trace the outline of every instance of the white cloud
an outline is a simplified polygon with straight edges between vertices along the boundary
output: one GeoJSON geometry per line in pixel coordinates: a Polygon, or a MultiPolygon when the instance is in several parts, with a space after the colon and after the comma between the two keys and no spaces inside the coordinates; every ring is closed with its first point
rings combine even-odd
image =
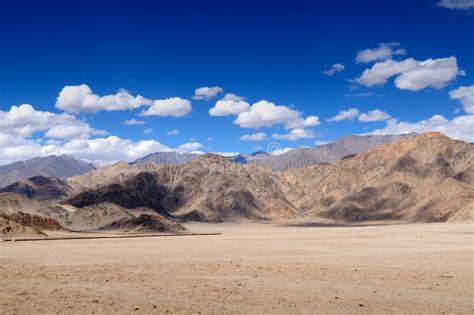
{"type": "Polygon", "coordinates": [[[378,48],[374,48],[366,49],[358,52],[356,58],[356,63],[364,63],[362,64],[383,60],[392,59],[393,55],[406,55],[406,49],[398,49],[394,50],[400,43],[380,43],[378,48]]]}
{"type": "Polygon", "coordinates": [[[390,119],[391,117],[389,114],[384,111],[377,109],[370,111],[367,113],[361,113],[358,118],[360,122],[368,122],[385,121],[390,119]]]}
{"type": "Polygon", "coordinates": [[[19,106],[12,106],[9,111],[0,111],[0,131],[9,134],[20,137],[29,137],[38,132],[43,132],[45,137],[61,139],[88,138],[92,135],[103,135],[107,133],[102,130],[98,130],[91,127],[86,123],[77,119],[75,116],[65,113],[58,114],[45,111],[38,111],[28,104],[24,104],[19,106]]]}
{"type": "Polygon", "coordinates": [[[147,135],[152,133],[153,131],[153,129],[152,128],[148,128],[144,130],[143,133],[147,135]]]}
{"type": "Polygon", "coordinates": [[[145,121],[133,119],[129,119],[131,120],[126,120],[121,123],[126,126],[137,125],[142,125],[146,123],[145,121]]]}
{"type": "Polygon", "coordinates": [[[412,58],[401,61],[388,60],[374,64],[370,69],[367,69],[354,81],[365,86],[384,85],[389,78],[396,76],[395,83],[396,87],[403,90],[418,91],[425,88],[432,87],[437,89],[441,89],[458,76],[466,73],[457,67],[457,60],[455,55],[447,58],[431,59],[431,58],[424,61],[418,61],[412,58]]]}
{"type": "Polygon", "coordinates": [[[260,132],[256,132],[258,133],[251,134],[247,134],[240,137],[239,139],[245,141],[261,141],[266,140],[267,135],[265,134],[267,133],[260,132]]]}
{"type": "Polygon", "coordinates": [[[162,151],[171,151],[170,148],[154,140],[144,140],[136,142],[114,136],[104,138],[86,139],[78,139],[69,141],[63,144],[56,142],[43,145],[29,139],[18,138],[0,133],[0,164],[7,164],[15,161],[28,159],[39,156],[45,156],[53,154],[71,154],[77,158],[86,160],[97,165],[102,165],[114,163],[118,161],[125,161],[129,162],[142,157],[150,153],[162,151]]]}
{"type": "Polygon", "coordinates": [[[135,96],[130,95],[126,90],[120,90],[117,94],[111,95],[101,96],[94,94],[90,88],[85,84],[75,86],[65,86],[61,91],[56,101],[56,108],[72,113],[89,112],[93,113],[103,110],[111,111],[133,109],[152,104],[152,101],[139,95],[135,96]]]}
{"type": "Polygon", "coordinates": [[[378,109],[372,110],[366,113],[362,113],[359,109],[355,108],[348,108],[350,109],[338,111],[338,114],[327,120],[330,122],[337,122],[345,120],[355,120],[356,118],[361,122],[368,122],[385,121],[391,118],[389,114],[384,111],[378,109]]]}
{"type": "Polygon", "coordinates": [[[384,85],[389,78],[410,70],[416,67],[417,61],[411,58],[401,61],[387,60],[383,62],[376,63],[369,69],[364,70],[361,76],[354,81],[368,87],[376,85],[384,85]]]}
{"type": "Polygon", "coordinates": [[[209,137],[205,139],[209,142],[213,142],[215,140],[211,137],[209,137]]]}
{"type": "Polygon", "coordinates": [[[345,66],[344,65],[340,63],[336,63],[331,66],[330,69],[324,71],[323,73],[328,76],[332,76],[337,73],[345,70],[345,66]]]}
{"type": "Polygon", "coordinates": [[[195,94],[192,99],[199,100],[208,100],[214,97],[223,92],[222,88],[218,86],[213,86],[215,87],[204,87],[198,88],[195,90],[195,94]]]}
{"type": "Polygon", "coordinates": [[[167,117],[165,116],[180,117],[185,116],[190,113],[192,109],[191,102],[188,100],[177,97],[170,98],[161,100],[155,100],[151,106],[148,109],[141,112],[139,116],[156,116],[167,117]]]}
{"type": "Polygon", "coordinates": [[[184,152],[199,153],[199,154],[203,152],[199,151],[199,150],[203,148],[203,146],[201,143],[197,142],[190,142],[181,145],[175,150],[179,152],[184,152]]]}
{"type": "Polygon", "coordinates": [[[218,101],[214,107],[209,110],[210,116],[217,116],[238,115],[234,122],[243,128],[252,128],[269,127],[278,124],[284,124],[286,129],[302,128],[307,127],[316,126],[320,124],[319,117],[315,116],[302,117],[302,113],[298,111],[282,105],[276,105],[263,99],[251,106],[242,97],[231,94],[227,94],[224,98],[218,101]]]}
{"type": "Polygon", "coordinates": [[[180,134],[180,130],[178,129],[175,129],[171,130],[167,132],[166,131],[166,135],[171,136],[176,136],[180,134]]]}
{"type": "Polygon", "coordinates": [[[348,108],[350,109],[338,111],[338,114],[327,120],[330,122],[337,122],[345,120],[353,120],[358,117],[360,113],[359,109],[355,108],[348,108]]]}
{"type": "Polygon", "coordinates": [[[298,128],[291,130],[289,133],[285,134],[281,134],[275,133],[272,135],[274,139],[278,139],[287,140],[293,141],[301,139],[310,139],[315,138],[315,134],[311,131],[303,128],[298,128]]]}
{"type": "Polygon", "coordinates": [[[442,7],[448,9],[465,10],[469,10],[474,8],[474,0],[440,0],[437,4],[437,6],[442,7]]]}
{"type": "Polygon", "coordinates": [[[230,93],[227,93],[221,100],[217,101],[214,107],[209,110],[209,114],[212,116],[220,116],[235,115],[249,110],[250,106],[245,100],[244,98],[230,93]]]}
{"type": "Polygon", "coordinates": [[[283,148],[279,148],[275,149],[268,153],[274,156],[277,156],[283,154],[292,150],[294,149],[289,147],[285,147],[283,148]]]}
{"type": "Polygon", "coordinates": [[[240,113],[237,117],[234,122],[243,128],[253,128],[268,127],[277,124],[284,124],[289,123],[301,118],[301,112],[289,108],[285,106],[279,106],[265,100],[262,100],[252,105],[248,111],[240,113]]]}
{"type": "Polygon", "coordinates": [[[463,86],[449,92],[450,98],[459,100],[462,104],[464,108],[464,111],[469,114],[474,114],[474,85],[470,85],[472,86],[463,86]]]}
{"type": "Polygon", "coordinates": [[[286,129],[302,128],[307,127],[313,127],[318,125],[321,123],[319,117],[315,116],[309,116],[304,119],[300,117],[300,118],[295,119],[288,121],[285,125],[286,129]]]}
{"type": "Polygon", "coordinates": [[[474,142],[474,115],[469,115],[459,116],[449,120],[441,115],[435,115],[428,119],[415,122],[401,122],[394,119],[389,120],[384,128],[373,131],[372,134],[379,134],[383,135],[390,134],[404,134],[413,132],[420,133],[431,131],[438,131],[454,139],[462,140],[468,142],[474,142]]]}

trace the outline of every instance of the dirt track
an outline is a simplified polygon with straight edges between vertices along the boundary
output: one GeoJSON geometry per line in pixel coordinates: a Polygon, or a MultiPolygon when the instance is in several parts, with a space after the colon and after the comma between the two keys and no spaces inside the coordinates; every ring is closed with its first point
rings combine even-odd
{"type": "Polygon", "coordinates": [[[0,242],[0,313],[91,313],[95,312],[148,313],[152,312],[205,313],[313,313],[317,311],[332,312],[387,312],[474,313],[474,227],[468,224],[431,224],[354,227],[299,227],[274,224],[193,224],[188,226],[192,232],[224,232],[219,236],[51,241],[45,242],[0,242]]]}

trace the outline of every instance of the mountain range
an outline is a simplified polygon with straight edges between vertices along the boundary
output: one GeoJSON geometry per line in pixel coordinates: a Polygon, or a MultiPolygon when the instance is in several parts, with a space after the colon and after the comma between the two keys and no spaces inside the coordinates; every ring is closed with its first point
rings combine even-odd
{"type": "MultiPolygon", "coordinates": [[[[214,154],[201,155],[196,159],[181,164],[119,163],[67,179],[35,177],[7,186],[0,195],[0,211],[7,215],[20,211],[57,220],[64,228],[78,230],[124,228],[128,230],[154,228],[172,228],[179,231],[183,227],[172,225],[184,220],[219,222],[249,220],[329,220],[335,222],[353,222],[383,220],[393,220],[405,222],[436,222],[472,220],[474,211],[474,147],[464,142],[454,140],[436,132],[406,136],[392,143],[379,145],[359,153],[348,155],[332,163],[323,163],[280,171],[254,163],[236,163],[229,158],[214,154]]],[[[341,149],[339,155],[347,152],[341,149]]]]}
{"type": "Polygon", "coordinates": [[[93,165],[84,161],[77,159],[70,155],[50,155],[52,156],[34,158],[30,160],[17,162],[8,165],[0,166],[0,188],[31,177],[40,175],[46,177],[51,177],[66,178],[87,173],[96,169],[93,165]]]}
{"type": "MultiPolygon", "coordinates": [[[[311,148],[296,148],[279,155],[272,155],[264,151],[260,151],[250,154],[239,154],[227,158],[237,163],[246,164],[252,163],[271,167],[275,170],[283,170],[308,166],[320,163],[331,163],[349,155],[365,151],[378,145],[385,144],[407,137],[413,136],[413,133],[408,135],[379,135],[351,136],[340,138],[331,143],[311,148]]],[[[25,179],[36,176],[66,178],[84,174],[96,169],[93,165],[69,155],[38,157],[30,160],[13,163],[9,165],[0,166],[0,188],[25,179]]],[[[173,165],[185,163],[199,158],[201,154],[177,152],[158,152],[149,154],[130,163],[131,165],[144,164],[156,164],[173,165]]]]}

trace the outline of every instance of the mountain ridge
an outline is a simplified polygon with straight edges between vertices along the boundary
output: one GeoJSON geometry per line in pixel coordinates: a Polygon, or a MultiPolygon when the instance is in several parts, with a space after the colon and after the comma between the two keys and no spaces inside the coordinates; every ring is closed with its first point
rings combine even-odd
{"type": "Polygon", "coordinates": [[[40,175],[46,177],[57,177],[62,179],[73,176],[84,174],[91,171],[96,170],[96,168],[91,164],[76,158],[71,155],[50,155],[45,157],[38,157],[28,160],[16,162],[6,165],[0,167],[0,188],[2,188],[16,182],[40,175]]]}

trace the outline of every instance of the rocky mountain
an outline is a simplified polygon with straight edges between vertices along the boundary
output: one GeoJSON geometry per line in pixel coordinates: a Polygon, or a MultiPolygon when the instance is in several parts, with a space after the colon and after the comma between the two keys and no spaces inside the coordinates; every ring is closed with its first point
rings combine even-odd
{"type": "Polygon", "coordinates": [[[281,188],[285,186],[280,177],[269,170],[250,165],[243,166],[232,162],[222,156],[211,154],[201,156],[196,160],[179,165],[168,165],[141,172],[135,175],[132,171],[129,178],[120,183],[111,183],[95,188],[85,190],[65,202],[79,208],[104,203],[115,204],[128,209],[143,207],[149,208],[166,217],[175,217],[185,219],[192,219],[216,222],[245,218],[250,219],[283,219],[296,217],[296,210],[285,198],[281,188]]]}
{"type": "Polygon", "coordinates": [[[85,190],[95,188],[114,183],[122,183],[132,177],[142,172],[153,171],[164,167],[165,165],[153,163],[137,163],[132,165],[125,162],[119,162],[112,165],[107,166],[85,174],[68,178],[66,181],[76,193],[85,190]]]}
{"type": "Polygon", "coordinates": [[[256,159],[260,158],[271,157],[271,155],[264,151],[259,151],[249,154],[240,154],[233,156],[229,157],[229,159],[236,163],[243,164],[252,163],[256,159]]]}
{"type": "MultiPolygon", "coordinates": [[[[23,191],[31,191],[32,184],[14,185],[14,193],[0,193],[0,212],[9,215],[18,211],[53,218],[64,227],[74,230],[96,230],[113,228],[125,231],[156,229],[159,221],[170,229],[173,224],[182,220],[193,220],[211,222],[250,220],[332,220],[336,222],[352,222],[382,220],[394,220],[406,222],[437,222],[474,220],[474,148],[465,142],[456,141],[436,132],[419,135],[411,135],[389,144],[380,145],[361,153],[348,155],[332,163],[323,163],[302,168],[295,168],[280,172],[251,163],[243,164],[236,163],[225,157],[212,154],[201,155],[195,160],[177,165],[160,165],[153,163],[140,163],[132,165],[120,163],[79,176],[68,179],[66,185],[70,190],[61,201],[36,200],[23,191]]],[[[39,195],[43,195],[41,182],[47,187],[52,183],[42,179],[34,182],[39,195]]],[[[340,155],[348,153],[341,148],[340,155]]]]}
{"type": "Polygon", "coordinates": [[[340,138],[333,142],[315,147],[309,148],[297,148],[276,156],[268,154],[257,154],[246,158],[245,163],[252,163],[264,166],[268,166],[275,170],[284,170],[296,168],[302,168],[313,165],[324,163],[331,163],[341,159],[344,157],[363,152],[380,145],[388,144],[401,139],[414,136],[416,134],[408,134],[404,135],[364,135],[360,136],[354,135],[340,138]]]}
{"type": "Polygon", "coordinates": [[[421,135],[412,135],[390,144],[379,146],[365,152],[348,156],[335,162],[288,170],[284,172],[274,172],[269,168],[251,164],[237,164],[224,157],[210,154],[204,155],[193,161],[179,165],[168,165],[137,173],[129,172],[130,177],[121,183],[112,183],[86,190],[66,201],[76,207],[90,207],[104,203],[115,204],[128,209],[140,207],[147,207],[166,217],[216,222],[250,219],[283,220],[297,218],[327,218],[339,221],[400,220],[412,222],[445,221],[456,217],[469,219],[474,207],[474,150],[469,144],[448,138],[438,133],[429,133],[421,135]]]}
{"type": "Polygon", "coordinates": [[[407,138],[388,145],[383,145],[363,153],[330,164],[318,165],[303,169],[288,170],[283,175],[292,187],[287,196],[298,208],[303,216],[315,217],[320,216],[337,220],[348,221],[383,220],[387,219],[414,222],[432,222],[445,221],[458,217],[471,218],[474,211],[474,150],[468,143],[453,140],[438,133],[433,132],[407,138]]]}
{"type": "Polygon", "coordinates": [[[39,175],[33,177],[16,182],[5,187],[0,189],[0,193],[6,192],[15,193],[29,198],[41,200],[56,199],[60,199],[65,197],[73,191],[66,181],[56,177],[46,177],[39,175]]]}
{"type": "Polygon", "coordinates": [[[28,178],[40,175],[46,177],[51,177],[66,178],[87,173],[96,169],[94,166],[84,161],[77,159],[70,155],[53,155],[45,157],[40,157],[25,161],[16,162],[8,165],[0,166],[0,188],[28,178]]]}
{"type": "Polygon", "coordinates": [[[158,152],[149,154],[142,158],[138,159],[131,163],[132,164],[148,163],[163,164],[172,165],[179,164],[194,160],[198,158],[200,154],[188,153],[182,153],[174,151],[172,152],[158,152]]]}

